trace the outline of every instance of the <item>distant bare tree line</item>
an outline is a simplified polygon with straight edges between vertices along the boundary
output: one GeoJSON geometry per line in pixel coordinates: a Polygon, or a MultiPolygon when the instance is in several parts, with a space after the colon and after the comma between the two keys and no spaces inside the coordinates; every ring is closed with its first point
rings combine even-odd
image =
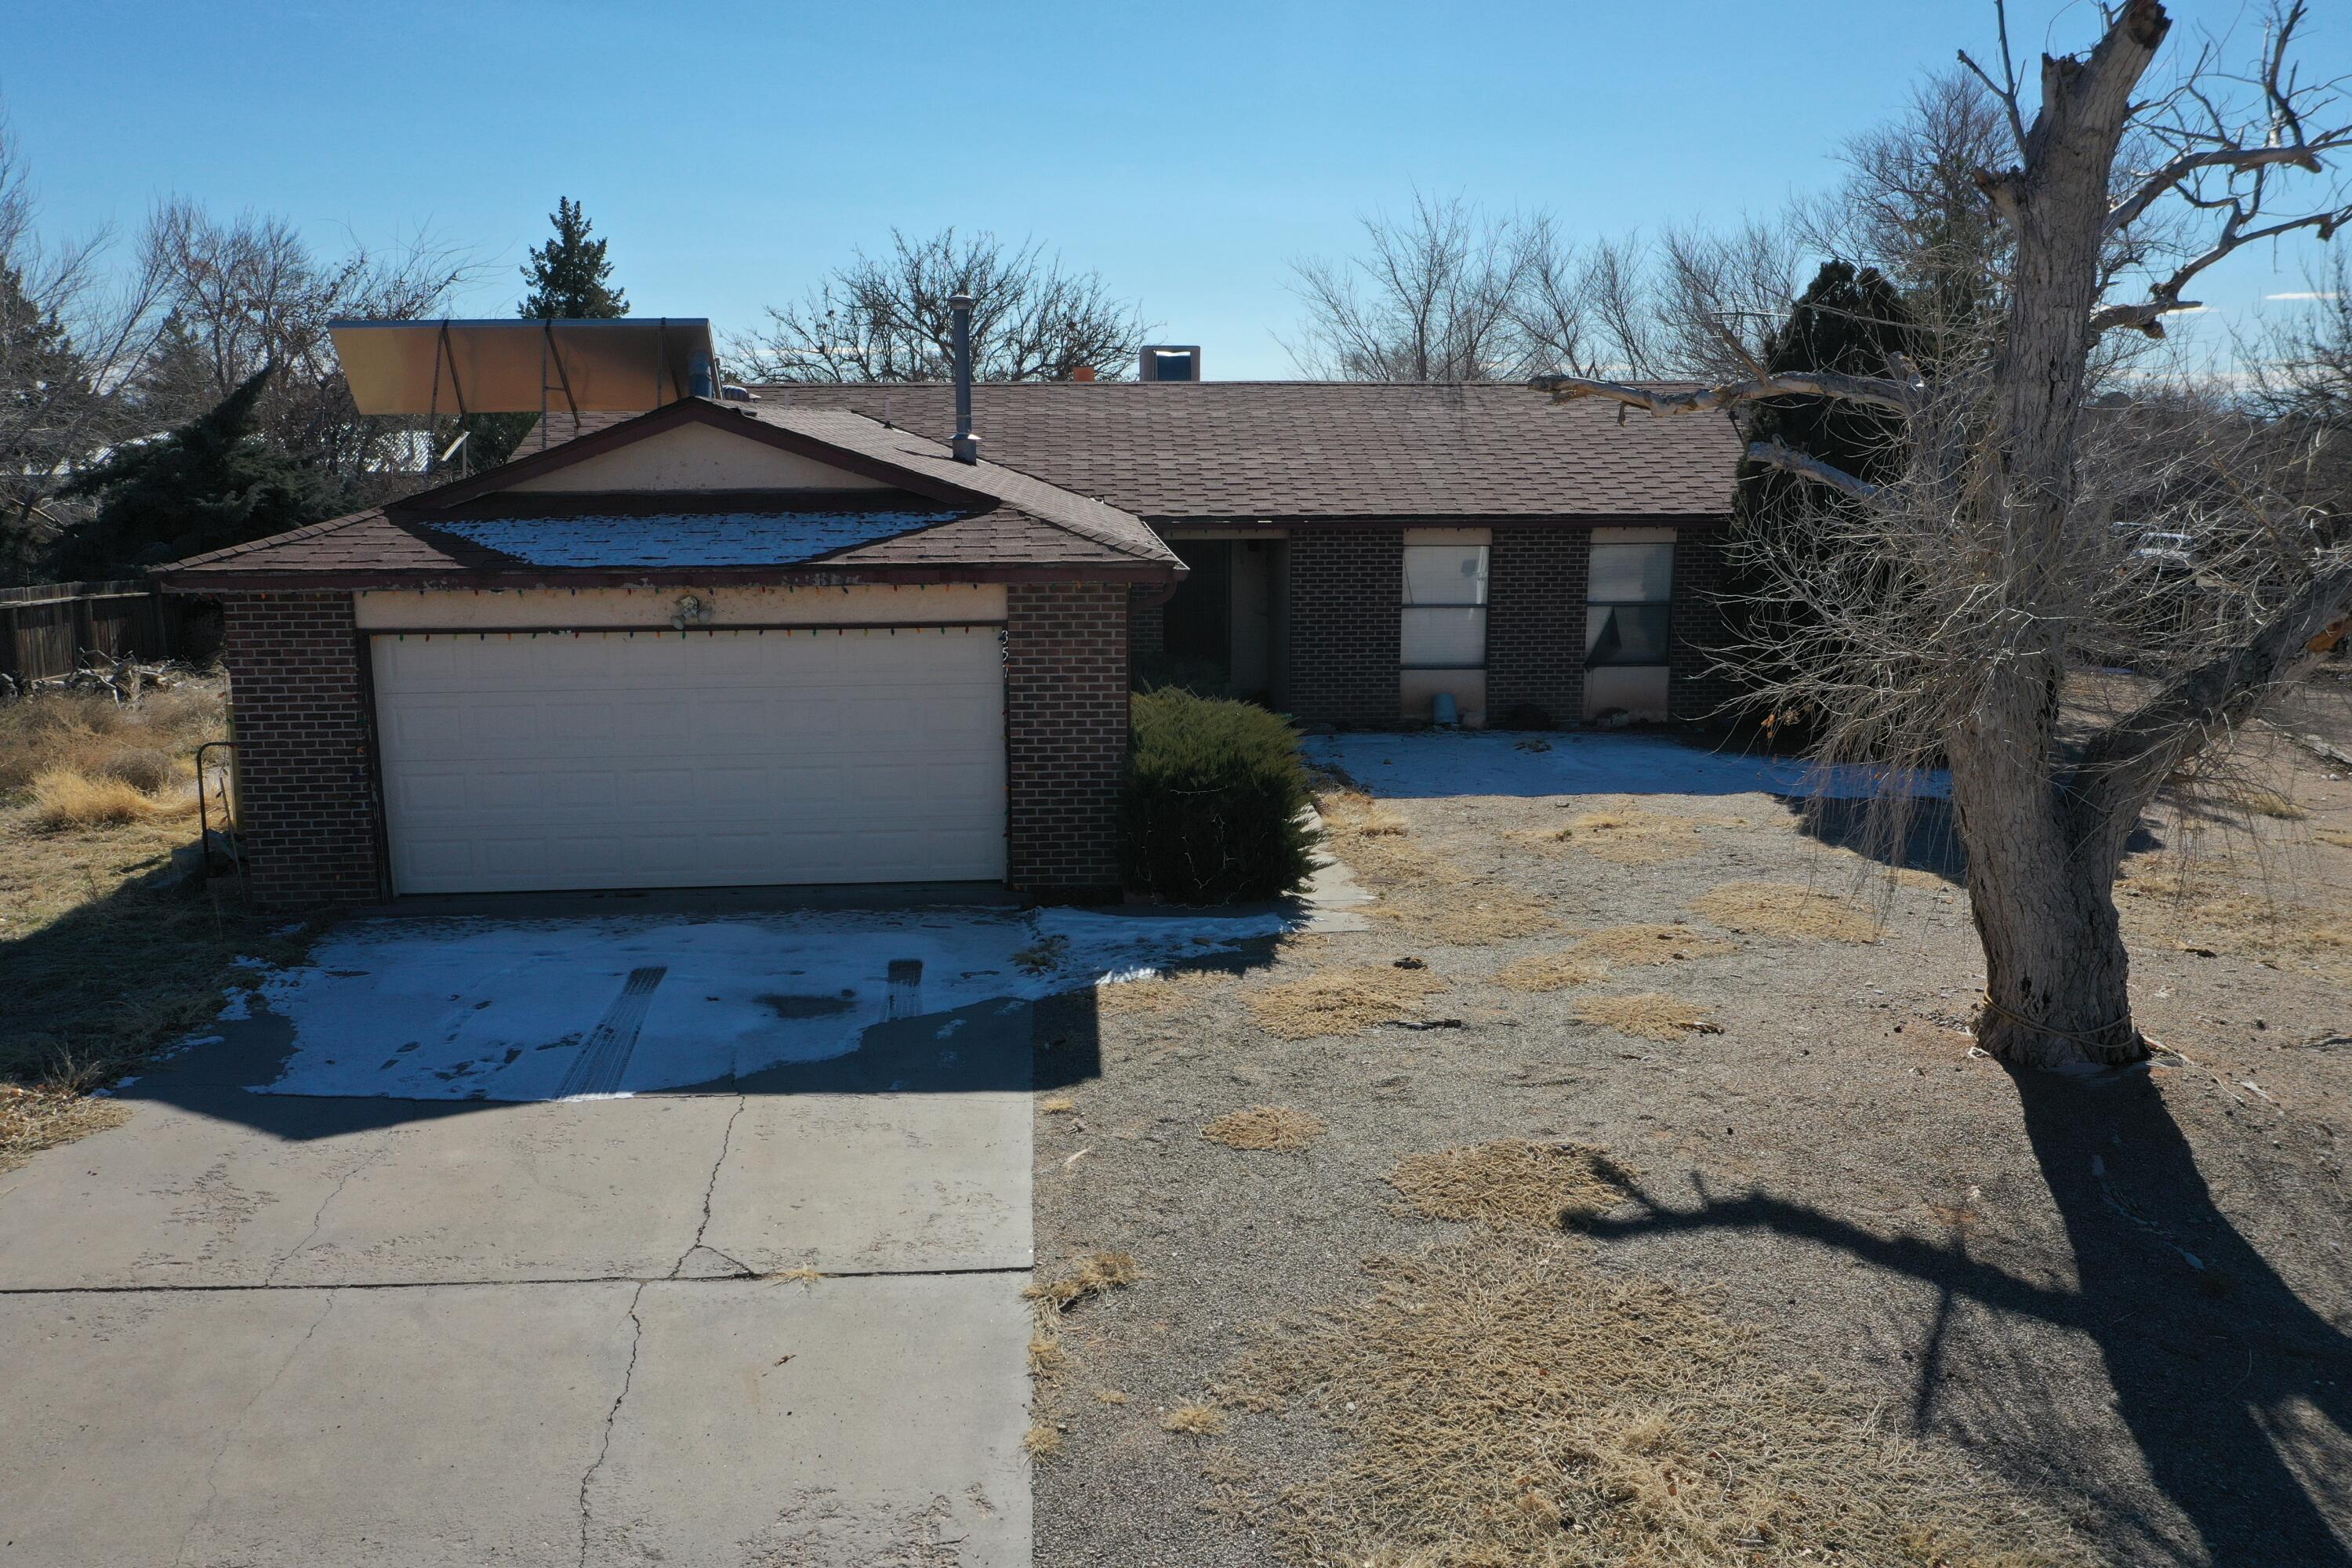
{"type": "Polygon", "coordinates": [[[59,493],[73,476],[115,447],[173,428],[213,405],[267,364],[276,367],[260,412],[264,435],[345,488],[357,504],[406,468],[410,435],[390,423],[362,418],[353,407],[325,331],[336,316],[415,317],[437,313],[475,270],[470,257],[427,236],[382,250],[354,244],[331,253],[311,245],[285,219],[249,212],[224,219],[188,197],[161,201],[131,235],[107,229],[64,240],[41,233],[35,187],[17,142],[0,121],[0,572],[23,576],[89,505],[59,493]]]}

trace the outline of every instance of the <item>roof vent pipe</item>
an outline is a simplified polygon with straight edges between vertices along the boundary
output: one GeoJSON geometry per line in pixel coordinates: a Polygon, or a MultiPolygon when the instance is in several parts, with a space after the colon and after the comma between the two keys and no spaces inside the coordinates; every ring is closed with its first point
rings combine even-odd
{"type": "Polygon", "coordinates": [[[954,459],[966,463],[977,463],[979,441],[972,430],[971,323],[973,298],[959,291],[949,299],[953,326],[953,364],[956,412],[956,432],[951,449],[954,459]]]}

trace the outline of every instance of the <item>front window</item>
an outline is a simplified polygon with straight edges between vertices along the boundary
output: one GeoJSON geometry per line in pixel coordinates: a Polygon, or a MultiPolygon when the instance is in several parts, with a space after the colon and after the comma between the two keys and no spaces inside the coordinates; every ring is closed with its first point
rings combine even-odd
{"type": "Polygon", "coordinates": [[[1591,552],[1586,666],[1662,666],[1667,663],[1674,545],[1670,542],[1593,543],[1591,552]]]}
{"type": "Polygon", "coordinates": [[[1405,669],[1475,670],[1485,668],[1489,548],[1484,543],[1406,544],[1403,549],[1403,604],[1401,632],[1401,661],[1405,669]]]}

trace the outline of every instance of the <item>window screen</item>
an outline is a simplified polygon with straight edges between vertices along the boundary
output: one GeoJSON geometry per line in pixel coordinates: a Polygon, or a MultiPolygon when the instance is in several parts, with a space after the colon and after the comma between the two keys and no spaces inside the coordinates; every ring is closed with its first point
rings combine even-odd
{"type": "Polygon", "coordinates": [[[1477,669],[1485,666],[1489,550],[1483,543],[1408,544],[1403,549],[1403,603],[1401,629],[1401,663],[1405,668],[1477,669]]]}
{"type": "Polygon", "coordinates": [[[1664,542],[1643,543],[1596,543],[1591,547],[1589,577],[1586,664],[1590,666],[1654,666],[1667,663],[1670,626],[1673,543],[1664,542]]]}

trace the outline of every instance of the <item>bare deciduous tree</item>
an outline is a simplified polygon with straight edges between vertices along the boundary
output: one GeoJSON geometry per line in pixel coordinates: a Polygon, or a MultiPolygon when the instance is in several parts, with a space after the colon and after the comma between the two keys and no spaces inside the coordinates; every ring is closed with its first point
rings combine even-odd
{"type": "Polygon", "coordinates": [[[2325,238],[2352,217],[2340,179],[2294,205],[2292,174],[2326,179],[2328,163],[2352,149],[2352,113],[2340,83],[2302,84],[2293,60],[2301,5],[2275,13],[2258,61],[2234,77],[2200,56],[2169,92],[2141,96],[2172,24],[2158,0],[2126,0],[2086,55],[2044,58],[2032,121],[2005,39],[1995,73],[1962,56],[2000,112],[2002,154],[1970,174],[2000,236],[1982,292],[1996,307],[1939,322],[1950,338],[1932,373],[1897,355],[1883,375],[1745,375],[1682,395],[1589,377],[1539,380],[1562,398],[1600,396],[1665,416],[1725,410],[1790,394],[1846,399],[1899,415],[1906,459],[1898,480],[1877,487],[1780,447],[1752,446],[1751,458],[1801,473],[1863,504],[1822,508],[1822,527],[1848,531],[1843,548],[1760,563],[1773,591],[1805,605],[1819,623],[1777,693],[1818,711],[1826,759],[1948,764],[1988,983],[1979,1037],[2003,1060],[2038,1066],[2123,1062],[2143,1056],[2112,886],[2130,836],[2168,777],[2250,716],[2352,609],[2352,556],[2270,479],[2258,434],[2230,412],[2168,396],[2094,400],[2102,338],[2122,331],[2159,335],[2201,271],[2249,243],[2308,228],[2325,238]],[[2126,656],[2145,677],[2123,710],[2074,733],[2066,724],[2070,676],[2126,656]],[[2187,582],[2160,581],[2166,555],[2144,541],[2170,519],[2193,540],[2187,582]],[[2206,234],[2183,248],[2139,240],[2168,211],[2205,221],[2206,234]]]}
{"type": "Polygon", "coordinates": [[[2289,320],[2274,323],[2256,342],[2241,347],[2251,372],[2250,403],[2275,423],[2285,438],[2300,495],[2335,519],[2352,521],[2352,259],[2338,255],[2332,268],[2315,274],[2302,297],[2290,302],[2304,308],[2289,320]]]}
{"type": "Polygon", "coordinates": [[[752,379],[782,382],[863,382],[941,380],[952,374],[952,321],[948,300],[960,292],[974,298],[971,342],[976,378],[1000,382],[1070,380],[1083,368],[1110,380],[1133,374],[1147,328],[1134,305],[1114,296],[1098,273],[1071,271],[1034,239],[1013,246],[986,232],[963,238],[951,228],[920,241],[893,230],[889,253],[877,258],[862,252],[831,274],[800,304],[768,310],[765,326],[728,344],[733,369],[752,379]]]}
{"type": "MultiPolygon", "coordinates": [[[[358,416],[331,349],[327,324],[339,316],[404,321],[435,314],[476,269],[470,256],[424,234],[380,251],[355,245],[341,257],[323,258],[285,219],[247,213],[224,223],[193,202],[176,198],[159,206],[150,219],[145,247],[164,278],[164,303],[200,358],[205,374],[194,387],[208,407],[267,365],[277,366],[262,411],[262,427],[301,460],[363,489],[382,489],[387,468],[401,465],[408,434],[395,425],[358,416]]],[[[166,426],[194,416],[200,407],[150,409],[150,416],[166,426]]]]}
{"type": "Polygon", "coordinates": [[[152,247],[141,246],[126,270],[109,270],[115,236],[104,228],[78,240],[47,244],[39,237],[29,174],[4,121],[0,121],[0,570],[16,576],[30,569],[37,553],[79,510],[57,494],[80,464],[129,432],[117,393],[154,343],[166,284],[152,247]]]}
{"type": "MultiPolygon", "coordinates": [[[[1548,219],[1530,230],[1510,220],[1489,218],[1460,197],[1433,198],[1416,192],[1410,212],[1399,219],[1378,214],[1363,217],[1366,250],[1345,263],[1308,258],[1292,264],[1307,317],[1297,342],[1286,346],[1306,374],[1330,379],[1403,381],[1478,381],[1518,374],[1525,354],[1518,325],[1523,300],[1537,277],[1556,285],[1550,299],[1564,307],[1573,298],[1548,219]],[[1549,266],[1532,268],[1539,247],[1549,266]]],[[[1579,334],[1565,314],[1554,324],[1571,343],[1579,334]]]]}
{"type": "Polygon", "coordinates": [[[1738,369],[1783,319],[1794,293],[1801,250],[1787,226],[1754,221],[1725,233],[1673,228],[1651,245],[1630,234],[1577,244],[1549,213],[1490,217],[1459,196],[1439,200],[1417,193],[1408,213],[1366,216],[1362,253],[1340,262],[1311,258],[1292,264],[1305,318],[1297,339],[1286,345],[1302,373],[1330,379],[1460,382],[1521,378],[1548,371],[1638,378],[1708,375],[1738,369]]]}

